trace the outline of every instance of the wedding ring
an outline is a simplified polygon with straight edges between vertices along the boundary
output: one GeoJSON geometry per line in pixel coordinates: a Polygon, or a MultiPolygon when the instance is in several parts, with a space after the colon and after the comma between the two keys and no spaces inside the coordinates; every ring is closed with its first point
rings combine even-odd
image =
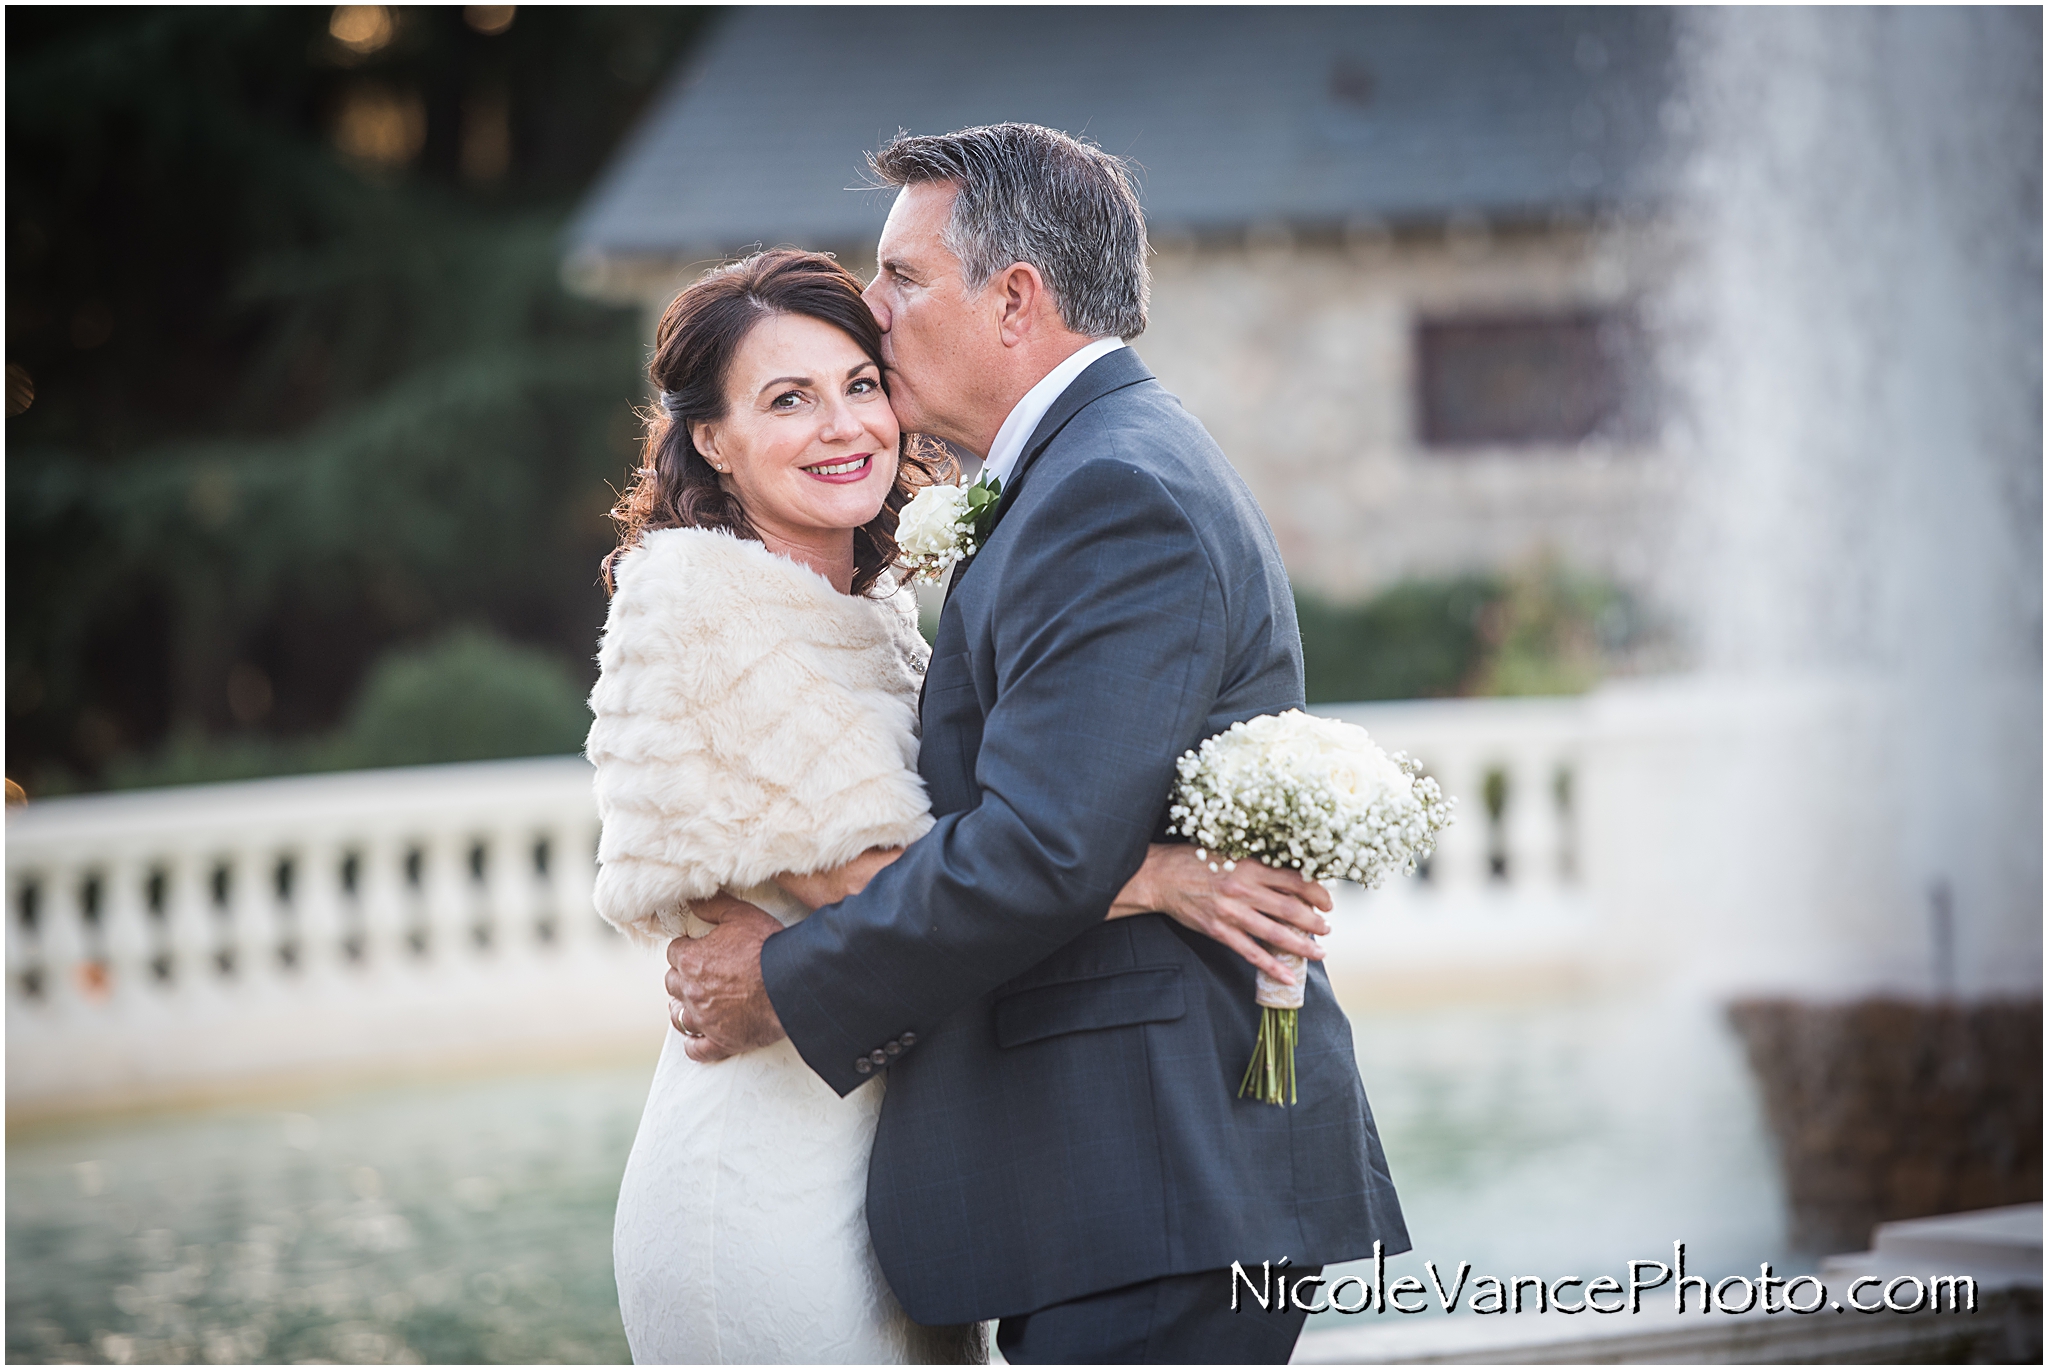
{"type": "Polygon", "coordinates": [[[679,1029],[684,1036],[693,1039],[702,1039],[704,1034],[679,1024],[679,1029]]]}

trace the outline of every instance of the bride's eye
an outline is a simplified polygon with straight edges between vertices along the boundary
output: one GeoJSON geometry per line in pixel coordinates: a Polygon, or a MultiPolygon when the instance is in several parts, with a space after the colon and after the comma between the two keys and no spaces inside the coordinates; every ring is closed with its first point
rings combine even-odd
{"type": "Polygon", "coordinates": [[[855,380],[849,384],[847,394],[854,396],[866,395],[879,392],[879,385],[875,379],[868,377],[863,377],[855,380]]]}
{"type": "Polygon", "coordinates": [[[771,402],[770,409],[780,412],[788,412],[794,410],[802,401],[804,397],[801,391],[793,390],[777,396],[771,402]]]}

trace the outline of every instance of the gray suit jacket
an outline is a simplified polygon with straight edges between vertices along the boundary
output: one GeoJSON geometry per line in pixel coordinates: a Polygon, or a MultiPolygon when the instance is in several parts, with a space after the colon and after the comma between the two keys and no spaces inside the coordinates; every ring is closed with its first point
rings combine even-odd
{"type": "Polygon", "coordinates": [[[921,766],[938,824],[861,893],[767,939],[762,952],[767,990],[795,1046],[815,1071],[843,1095],[886,1069],[889,1083],[870,1168],[867,1220],[889,1284],[913,1319],[936,1325],[1017,1314],[1139,1280],[1287,1257],[1304,1266],[1408,1249],[1405,1227],[1353,1057],[1350,1028],[1320,967],[1312,968],[1298,1052],[1300,1104],[1282,1108],[1235,1096],[1258,1030],[1252,971],[1235,953],[1156,914],[1104,923],[1106,908],[1162,829],[1177,756],[1235,721],[1303,704],[1300,644],[1287,577],[1263,514],[1215,444],[1128,348],[1098,359],[1059,397],[1026,446],[985,547],[955,575],[925,683],[921,766]]]}

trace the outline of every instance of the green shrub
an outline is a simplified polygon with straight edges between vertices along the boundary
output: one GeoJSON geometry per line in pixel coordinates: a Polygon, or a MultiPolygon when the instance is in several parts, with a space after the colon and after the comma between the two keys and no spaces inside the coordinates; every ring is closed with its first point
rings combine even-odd
{"type": "Polygon", "coordinates": [[[583,690],[563,663],[539,650],[510,643],[482,629],[461,628],[419,648],[392,652],[379,661],[354,703],[340,741],[353,765],[367,767],[466,761],[580,751],[590,723],[583,690]]]}
{"type": "Polygon", "coordinates": [[[1361,605],[1338,606],[1309,592],[1297,592],[1296,603],[1304,651],[1307,700],[1314,703],[1448,696],[1464,693],[1483,661],[1482,616],[1502,594],[1498,581],[1477,575],[1444,580],[1404,580],[1361,605]]]}
{"type": "Polygon", "coordinates": [[[1574,694],[1590,689],[1606,671],[1608,653],[1624,648],[1634,635],[1634,612],[1629,598],[1605,579],[1572,571],[1553,558],[1545,557],[1517,570],[1506,582],[1504,595],[1485,614],[1486,659],[1475,680],[1471,693],[1500,696],[1574,694]]]}
{"type": "MultiPolygon", "coordinates": [[[[110,763],[104,775],[107,788],[129,789],[225,782],[342,768],[330,763],[327,746],[320,741],[282,740],[256,735],[220,737],[189,730],[176,731],[158,751],[142,756],[124,756],[110,763]]],[[[46,776],[34,794],[55,795],[81,788],[46,776]]]]}
{"type": "MultiPolygon", "coordinates": [[[[323,737],[281,740],[255,735],[217,737],[184,730],[150,756],[117,760],[106,773],[109,787],[123,789],[221,782],[292,774],[580,752],[590,722],[583,691],[569,669],[554,656],[477,628],[459,628],[426,644],[390,651],[378,661],[356,696],[342,729],[323,737]]],[[[57,794],[73,787],[59,783],[40,786],[38,794],[57,794]]]]}
{"type": "Polygon", "coordinates": [[[1308,702],[1323,703],[1464,695],[1495,696],[1574,694],[1591,688],[1641,633],[1636,608],[1625,592],[1604,578],[1571,570],[1553,556],[1541,555],[1499,576],[1481,575],[1401,581],[1363,603],[1337,606],[1309,592],[1297,592],[1308,702]]]}

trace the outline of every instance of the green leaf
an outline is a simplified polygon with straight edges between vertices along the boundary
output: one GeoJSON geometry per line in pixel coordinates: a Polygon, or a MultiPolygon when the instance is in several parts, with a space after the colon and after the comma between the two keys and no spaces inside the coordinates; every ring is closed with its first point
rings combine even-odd
{"type": "Polygon", "coordinates": [[[994,513],[1001,496],[1001,481],[985,475],[966,490],[965,513],[960,521],[970,528],[977,539],[985,538],[992,526],[994,513]]]}

